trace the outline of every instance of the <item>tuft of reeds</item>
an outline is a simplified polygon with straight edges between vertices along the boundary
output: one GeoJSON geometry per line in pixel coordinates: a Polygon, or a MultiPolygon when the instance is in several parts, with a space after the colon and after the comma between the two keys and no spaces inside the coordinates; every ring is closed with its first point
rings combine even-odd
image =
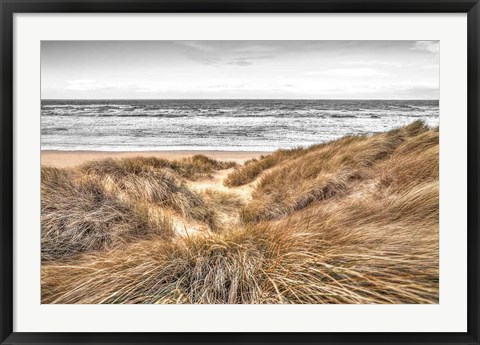
{"type": "Polygon", "coordinates": [[[235,162],[224,162],[211,159],[203,155],[194,155],[194,156],[178,160],[171,161],[154,157],[140,157],[117,159],[106,159],[97,161],[93,161],[83,164],[80,169],[85,173],[89,174],[104,175],[113,175],[136,174],[152,171],[160,171],[169,172],[174,175],[183,178],[191,180],[196,180],[205,178],[209,178],[214,171],[231,168],[237,165],[235,162]]]}
{"type": "MultiPolygon", "coordinates": [[[[178,213],[182,216],[206,223],[210,228],[215,229],[215,212],[209,208],[198,193],[189,189],[185,183],[175,175],[179,171],[184,176],[186,171],[170,169],[171,167],[165,168],[162,160],[154,159],[144,159],[136,158],[132,159],[115,160],[110,159],[89,163],[79,168],[81,173],[96,180],[112,193],[121,196],[130,203],[147,202],[153,205],[166,208],[178,213]]],[[[198,176],[198,174],[188,172],[189,176],[198,176]]],[[[190,163],[186,163],[192,170],[190,163]]]]}
{"type": "Polygon", "coordinates": [[[82,252],[112,248],[153,235],[170,238],[175,234],[170,216],[162,210],[171,210],[183,217],[204,223],[213,230],[217,227],[218,218],[212,207],[203,200],[202,196],[188,188],[181,178],[195,179],[208,177],[213,171],[230,168],[236,164],[231,162],[219,162],[202,155],[198,155],[179,161],[169,161],[152,157],[138,157],[118,160],[110,159],[89,162],[75,169],[59,169],[52,167],[42,167],[42,260],[64,259],[82,252]]]}
{"type": "Polygon", "coordinates": [[[243,166],[238,167],[231,173],[228,175],[223,184],[228,187],[234,187],[247,184],[253,181],[263,172],[273,167],[286,159],[298,156],[307,151],[302,148],[293,148],[295,149],[286,150],[280,149],[267,156],[262,156],[258,159],[252,159],[245,162],[243,166]]]}
{"type": "Polygon", "coordinates": [[[234,193],[227,191],[223,191],[212,189],[207,189],[202,191],[201,195],[205,202],[209,204],[213,209],[223,212],[234,213],[238,212],[239,209],[244,206],[244,202],[240,196],[234,193]]]}
{"type": "Polygon", "coordinates": [[[122,201],[106,192],[99,184],[91,180],[76,181],[73,172],[52,167],[42,167],[41,196],[41,242],[42,260],[64,259],[83,252],[123,246],[128,242],[152,235],[168,238],[172,236],[173,231],[167,216],[159,215],[155,221],[151,220],[145,209],[139,205],[135,207],[122,201]]]}
{"type": "Polygon", "coordinates": [[[371,136],[350,136],[331,142],[326,145],[318,146],[299,156],[286,161],[279,167],[263,175],[256,185],[251,201],[242,212],[242,218],[246,223],[277,219],[284,217],[309,205],[314,202],[327,200],[331,198],[349,193],[355,185],[371,176],[373,167],[389,158],[401,144],[425,133],[429,129],[421,122],[415,122],[403,128],[371,136]]]}
{"type": "Polygon", "coordinates": [[[228,161],[219,161],[208,157],[204,155],[196,155],[182,159],[179,163],[180,164],[191,169],[190,175],[194,176],[196,174],[209,174],[215,171],[228,169],[236,167],[238,165],[236,162],[228,161]]]}

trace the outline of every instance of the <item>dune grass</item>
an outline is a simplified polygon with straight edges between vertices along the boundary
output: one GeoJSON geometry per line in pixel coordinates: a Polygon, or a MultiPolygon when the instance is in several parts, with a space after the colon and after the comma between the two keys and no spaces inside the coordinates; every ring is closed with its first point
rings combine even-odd
{"type": "Polygon", "coordinates": [[[177,242],[145,241],[131,246],[128,251],[116,251],[84,257],[69,268],[54,265],[43,267],[42,299],[44,303],[430,303],[438,302],[438,235],[436,206],[438,194],[436,189],[425,186],[429,193],[420,188],[407,193],[397,200],[384,199],[373,205],[369,203],[351,204],[347,214],[314,209],[291,220],[276,224],[265,223],[224,233],[182,238],[177,242]],[[417,211],[430,212],[428,219],[418,219],[417,211]],[[367,219],[351,218],[361,212],[367,219]],[[396,218],[403,215],[402,221],[396,222],[396,218]],[[378,208],[387,206],[381,214],[378,208]],[[422,223],[422,228],[415,227],[422,223]]]}
{"type": "MultiPolygon", "coordinates": [[[[146,238],[138,236],[120,248],[108,245],[102,250],[91,250],[70,260],[46,261],[42,266],[42,303],[364,303],[438,303],[438,223],[439,211],[438,172],[438,130],[429,128],[419,121],[389,132],[366,136],[353,136],[305,149],[297,149],[287,153],[274,153],[270,163],[258,163],[270,156],[249,163],[233,171],[235,184],[255,181],[252,199],[246,202],[230,191],[211,190],[195,193],[203,204],[186,207],[212,209],[218,223],[223,216],[222,231],[205,231],[194,235],[161,237],[162,231],[146,238]]],[[[163,199],[150,198],[143,182],[135,188],[134,178],[144,177],[146,167],[137,172],[121,175],[113,172],[76,171],[82,181],[99,185],[109,203],[126,201],[129,206],[147,198],[148,206],[163,199]],[[108,185],[105,176],[113,182],[108,185]]],[[[49,183],[68,184],[74,172],[52,170],[48,173],[62,175],[49,183]]],[[[179,181],[182,174],[169,167],[154,170],[179,181]]],[[[117,223],[113,222],[102,232],[117,231],[117,223]]],[[[79,186],[65,188],[65,197],[79,186]]],[[[149,175],[148,180],[161,180],[160,175],[149,175]]],[[[52,222],[51,229],[64,223],[52,222]]],[[[188,188],[180,182],[175,188],[188,188]]],[[[133,217],[137,210],[130,208],[133,217]]],[[[126,233],[136,233],[130,228],[126,233]]],[[[152,192],[159,188],[154,184],[152,192]]],[[[183,191],[185,198],[191,195],[183,191]]],[[[193,217],[187,211],[184,216],[193,217]]]]}
{"type": "Polygon", "coordinates": [[[140,157],[117,160],[109,159],[89,162],[75,169],[59,169],[52,167],[42,167],[42,260],[62,259],[83,252],[117,247],[149,235],[158,235],[164,238],[171,238],[174,232],[169,214],[164,210],[170,210],[186,218],[205,223],[210,229],[215,229],[217,220],[215,212],[203,199],[199,194],[187,188],[180,178],[196,179],[208,177],[213,171],[232,167],[236,163],[226,162],[219,162],[202,155],[197,155],[187,159],[172,162],[156,158],[140,157]]]}
{"type": "Polygon", "coordinates": [[[222,191],[211,189],[205,189],[201,194],[206,203],[210,204],[212,208],[221,211],[225,212],[234,213],[243,207],[244,203],[240,197],[236,194],[230,192],[222,191]]]}
{"type": "Polygon", "coordinates": [[[319,146],[312,150],[307,150],[301,155],[290,159],[280,167],[264,175],[257,184],[252,196],[252,200],[242,212],[242,219],[246,222],[255,222],[280,218],[302,209],[314,202],[325,200],[344,194],[349,193],[354,185],[368,179],[374,174],[373,167],[389,158],[402,143],[411,141],[411,145],[415,148],[418,136],[428,131],[428,127],[418,121],[401,129],[371,136],[349,136],[332,142],[327,145],[319,146]]]}
{"type": "Polygon", "coordinates": [[[117,165],[118,163],[112,160],[108,160],[97,163],[103,165],[104,170],[96,171],[88,170],[84,172],[85,176],[94,179],[112,194],[120,196],[132,203],[145,202],[169,209],[185,217],[204,222],[214,227],[214,218],[213,211],[209,209],[198,193],[191,190],[176,176],[167,170],[154,168],[135,170],[125,169],[117,165]]]}
{"type": "Polygon", "coordinates": [[[230,187],[234,187],[247,184],[253,181],[264,171],[272,167],[289,158],[297,156],[306,151],[302,147],[289,150],[284,150],[280,149],[269,155],[262,156],[258,159],[252,159],[245,162],[244,165],[239,167],[226,178],[224,182],[225,186],[230,187]]]}
{"type": "Polygon", "coordinates": [[[153,220],[149,217],[148,210],[140,205],[134,206],[119,199],[106,192],[101,185],[91,180],[76,181],[73,172],[52,167],[42,167],[41,198],[41,226],[42,260],[64,259],[82,252],[122,246],[135,239],[144,238],[150,235],[156,235],[165,238],[171,237],[173,232],[167,215],[160,214],[153,220]]]}
{"type": "Polygon", "coordinates": [[[147,172],[161,170],[189,180],[196,180],[205,178],[209,178],[211,173],[215,171],[231,168],[238,165],[234,162],[224,162],[211,159],[203,155],[194,155],[194,156],[178,160],[169,160],[152,157],[143,157],[141,156],[133,158],[113,159],[108,159],[97,161],[92,161],[85,164],[80,168],[82,172],[89,174],[110,175],[139,174],[147,172]]]}

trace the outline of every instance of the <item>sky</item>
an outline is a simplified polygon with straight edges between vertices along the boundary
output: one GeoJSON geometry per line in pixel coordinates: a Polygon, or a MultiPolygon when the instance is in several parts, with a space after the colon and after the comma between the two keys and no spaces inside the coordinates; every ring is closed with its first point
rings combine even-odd
{"type": "Polygon", "coordinates": [[[439,41],[434,41],[41,41],[41,99],[439,99],[439,41]]]}

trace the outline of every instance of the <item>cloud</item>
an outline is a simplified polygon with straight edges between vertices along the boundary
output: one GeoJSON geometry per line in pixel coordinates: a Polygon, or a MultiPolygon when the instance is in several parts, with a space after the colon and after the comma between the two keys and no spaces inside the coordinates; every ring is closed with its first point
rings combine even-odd
{"type": "Polygon", "coordinates": [[[218,54],[215,53],[215,48],[208,44],[208,42],[198,41],[174,41],[173,44],[179,47],[182,53],[190,59],[204,65],[214,65],[218,63],[219,59],[218,54]]]}
{"type": "MultiPolygon", "coordinates": [[[[96,44],[88,49],[65,49],[63,43],[51,54],[42,59],[42,97],[55,98],[263,98],[354,98],[358,97],[377,98],[418,98],[436,96],[433,90],[438,89],[439,41],[231,41],[176,41],[122,42],[96,44]],[[432,83],[423,87],[420,82],[432,83]]],[[[80,47],[91,47],[85,43],[80,47]]],[[[74,48],[78,44],[70,43],[74,48]]]]}
{"type": "Polygon", "coordinates": [[[227,62],[227,64],[241,66],[248,66],[253,64],[254,63],[251,59],[243,58],[238,58],[231,60],[227,62]]]}
{"type": "Polygon", "coordinates": [[[204,65],[211,65],[215,66],[228,65],[232,65],[244,67],[252,65],[258,60],[267,59],[272,57],[271,53],[272,49],[268,47],[245,45],[246,42],[239,42],[244,45],[237,46],[228,41],[218,44],[218,42],[200,41],[180,41],[176,43],[190,59],[204,65]]]}
{"type": "Polygon", "coordinates": [[[109,90],[130,89],[134,87],[138,87],[137,83],[127,82],[100,82],[93,79],[76,79],[67,81],[67,85],[63,89],[70,91],[79,91],[84,92],[104,90],[109,90]]]}
{"type": "Polygon", "coordinates": [[[413,50],[424,51],[432,53],[439,53],[439,41],[416,41],[411,49],[413,50]]]}
{"type": "Polygon", "coordinates": [[[335,68],[333,69],[324,70],[316,71],[309,71],[305,73],[306,75],[315,76],[338,77],[366,77],[379,76],[383,76],[387,75],[387,74],[376,69],[372,68],[335,68]]]}
{"type": "Polygon", "coordinates": [[[95,80],[89,79],[79,79],[75,80],[67,81],[67,85],[68,84],[65,88],[65,90],[78,91],[92,91],[97,89],[98,88],[95,80]]]}
{"type": "Polygon", "coordinates": [[[368,59],[370,60],[362,61],[345,61],[341,62],[342,65],[349,66],[377,66],[397,68],[401,68],[409,65],[412,64],[404,61],[388,61],[374,60],[368,59]]]}
{"type": "Polygon", "coordinates": [[[236,57],[226,61],[225,63],[230,65],[245,66],[249,66],[260,60],[263,60],[272,58],[272,56],[270,55],[250,55],[252,56],[242,57],[236,57]]]}
{"type": "Polygon", "coordinates": [[[174,44],[175,44],[186,47],[191,48],[195,50],[206,51],[210,51],[212,50],[211,46],[206,43],[208,42],[196,41],[175,41],[174,44]]]}

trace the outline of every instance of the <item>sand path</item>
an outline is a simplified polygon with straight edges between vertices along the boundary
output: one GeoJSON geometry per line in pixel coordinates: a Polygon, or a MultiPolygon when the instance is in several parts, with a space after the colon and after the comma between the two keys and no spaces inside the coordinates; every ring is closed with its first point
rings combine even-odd
{"type": "MultiPolygon", "coordinates": [[[[234,171],[234,167],[229,169],[220,170],[213,173],[211,178],[197,181],[188,181],[187,186],[191,189],[198,192],[202,192],[207,190],[211,190],[220,192],[229,193],[236,195],[246,204],[251,198],[251,194],[254,188],[254,182],[243,186],[235,187],[227,187],[224,185],[224,181],[230,173],[234,171]]],[[[194,221],[188,220],[174,216],[173,218],[175,230],[179,236],[192,236],[209,231],[205,225],[194,221]]],[[[239,217],[238,213],[228,212],[230,213],[220,212],[220,218],[233,226],[239,222],[239,217]]]]}
{"type": "MultiPolygon", "coordinates": [[[[233,161],[241,165],[247,160],[254,158],[258,158],[262,155],[268,154],[270,152],[241,152],[219,151],[159,151],[137,152],[114,152],[92,151],[55,151],[41,150],[41,161],[42,165],[52,165],[58,168],[69,168],[74,167],[89,161],[99,160],[109,158],[117,159],[122,158],[131,158],[141,156],[153,157],[174,160],[185,158],[197,154],[201,154],[213,159],[224,161],[233,161]]],[[[245,203],[249,201],[254,187],[253,182],[247,185],[231,188],[224,186],[223,182],[234,169],[233,168],[214,172],[211,179],[187,182],[188,187],[198,192],[204,191],[208,189],[236,195],[245,203]]],[[[178,235],[184,237],[204,233],[210,229],[203,223],[183,217],[173,212],[169,212],[169,216],[172,220],[174,229],[178,235]]],[[[220,215],[228,224],[235,224],[238,220],[238,213],[225,213],[220,215]]]]}
{"type": "Polygon", "coordinates": [[[234,168],[229,168],[231,169],[219,170],[212,174],[212,178],[207,180],[193,181],[188,182],[188,186],[192,189],[200,192],[209,189],[222,192],[232,193],[238,195],[245,203],[251,199],[251,194],[253,190],[253,186],[252,183],[243,186],[235,187],[227,187],[224,185],[224,181],[230,173],[234,171],[234,168]]]}

